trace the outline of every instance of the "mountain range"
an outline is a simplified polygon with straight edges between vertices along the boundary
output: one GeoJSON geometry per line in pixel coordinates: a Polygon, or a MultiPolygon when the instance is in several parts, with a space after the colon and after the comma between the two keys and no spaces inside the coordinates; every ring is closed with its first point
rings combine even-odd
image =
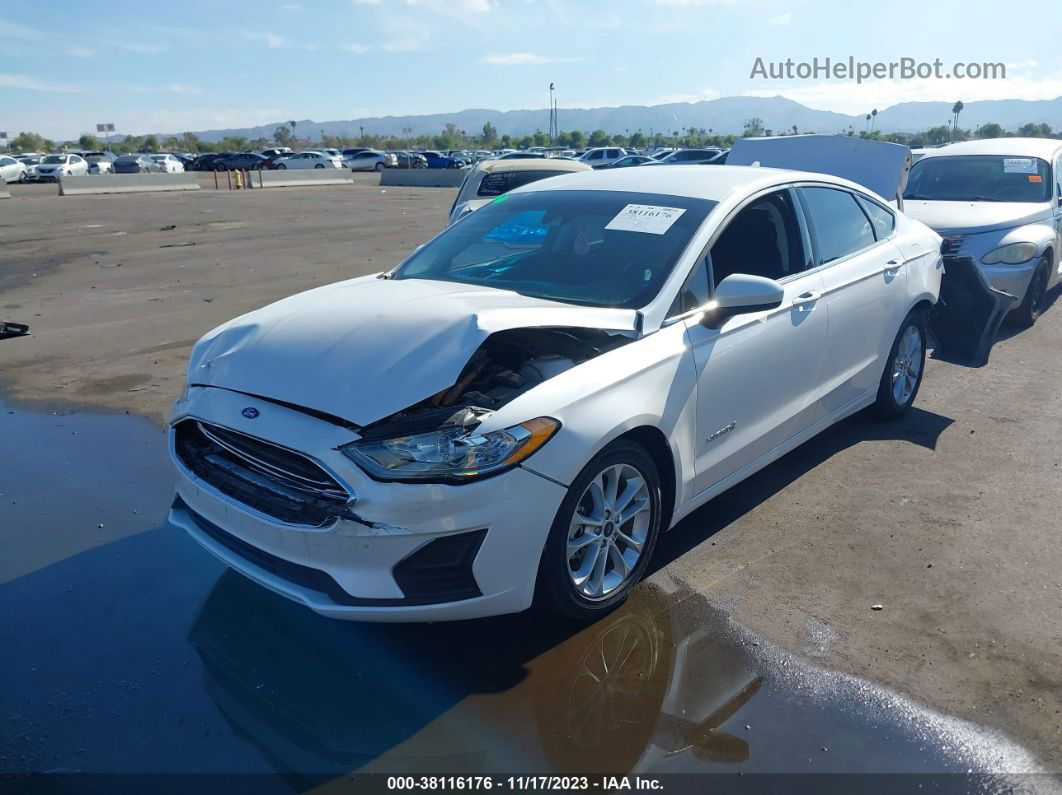
{"type": "MultiPolygon", "coordinates": [[[[626,106],[559,110],[559,130],[604,130],[609,133],[672,132],[689,127],[703,128],[717,134],[740,134],[748,118],[759,117],[767,130],[790,131],[795,124],[800,132],[835,133],[849,129],[864,130],[865,115],[852,115],[813,109],[781,96],[767,97],[727,97],[690,103],[672,103],[648,106],[626,106]]],[[[296,135],[318,141],[321,135],[356,137],[363,132],[389,136],[438,135],[449,122],[470,134],[479,134],[486,122],[492,123],[499,135],[523,135],[548,129],[548,110],[512,110],[471,109],[450,113],[379,117],[319,122],[307,119],[296,121],[296,135]]],[[[1062,129],[1062,97],[1049,100],[985,100],[966,103],[960,118],[960,127],[971,128],[994,121],[1010,131],[1027,122],[1046,123],[1054,129],[1062,129]]],[[[952,102],[907,102],[880,109],[873,128],[883,132],[919,132],[950,121],[952,102]]],[[[197,131],[199,138],[213,142],[227,136],[272,137],[273,131],[288,120],[254,127],[197,131]]]]}

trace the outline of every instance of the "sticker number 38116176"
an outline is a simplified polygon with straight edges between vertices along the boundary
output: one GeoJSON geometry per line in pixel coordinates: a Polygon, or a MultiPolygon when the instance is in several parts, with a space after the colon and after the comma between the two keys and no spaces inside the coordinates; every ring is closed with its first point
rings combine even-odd
{"type": "Polygon", "coordinates": [[[686,209],[657,206],[634,204],[628,204],[605,226],[605,230],[620,231],[629,231],[660,235],[665,234],[686,209]]]}

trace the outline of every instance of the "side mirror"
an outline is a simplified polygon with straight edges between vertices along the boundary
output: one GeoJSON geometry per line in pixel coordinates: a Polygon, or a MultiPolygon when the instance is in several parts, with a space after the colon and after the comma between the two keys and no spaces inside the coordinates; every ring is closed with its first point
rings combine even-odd
{"type": "Polygon", "coordinates": [[[746,274],[733,274],[723,279],[716,288],[711,301],[706,305],[701,324],[708,328],[718,328],[729,318],[738,315],[772,309],[780,306],[784,296],[784,287],[776,281],[765,277],[746,274]]]}

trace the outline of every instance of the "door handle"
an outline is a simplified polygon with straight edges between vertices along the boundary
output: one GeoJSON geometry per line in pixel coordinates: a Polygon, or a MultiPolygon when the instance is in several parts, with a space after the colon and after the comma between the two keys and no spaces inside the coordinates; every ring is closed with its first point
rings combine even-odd
{"type": "Polygon", "coordinates": [[[885,263],[883,270],[884,274],[895,274],[903,264],[902,260],[892,259],[885,263]]]}
{"type": "Polygon", "coordinates": [[[792,306],[797,307],[801,307],[812,304],[819,300],[821,297],[821,292],[816,290],[812,290],[801,294],[793,299],[792,306]]]}

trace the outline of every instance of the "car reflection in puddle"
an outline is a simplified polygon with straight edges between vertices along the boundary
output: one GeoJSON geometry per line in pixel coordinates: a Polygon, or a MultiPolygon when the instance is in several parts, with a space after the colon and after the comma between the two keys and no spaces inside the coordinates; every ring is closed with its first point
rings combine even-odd
{"type": "Polygon", "coordinates": [[[7,508],[3,555],[13,578],[0,584],[0,773],[258,773],[257,792],[303,790],[353,771],[458,773],[869,772],[967,772],[992,774],[985,783],[1007,787],[991,776],[1039,769],[1026,752],[995,732],[932,712],[888,690],[819,668],[749,634],[701,595],[671,580],[666,567],[639,588],[627,604],[589,627],[528,614],[448,624],[420,625],[353,624],[325,619],[228,571],[174,527],[121,526],[118,540],[82,539],[96,525],[95,512],[112,517],[152,494],[163,512],[171,490],[163,435],[136,418],[37,415],[0,409],[0,457],[20,463],[5,492],[18,504],[7,508]],[[32,551],[45,544],[51,560],[32,551]]]}
{"type": "Polygon", "coordinates": [[[850,677],[824,671],[749,635],[699,594],[644,583],[621,609],[583,629],[530,614],[456,624],[387,626],[336,624],[272,595],[232,572],[216,583],[189,635],[202,660],[208,691],[235,728],[256,743],[281,772],[315,771],[306,786],[328,769],[388,773],[451,773],[876,772],[914,773],[1036,771],[1038,766],[1024,751],[996,733],[931,712],[895,694],[850,677]]]}

